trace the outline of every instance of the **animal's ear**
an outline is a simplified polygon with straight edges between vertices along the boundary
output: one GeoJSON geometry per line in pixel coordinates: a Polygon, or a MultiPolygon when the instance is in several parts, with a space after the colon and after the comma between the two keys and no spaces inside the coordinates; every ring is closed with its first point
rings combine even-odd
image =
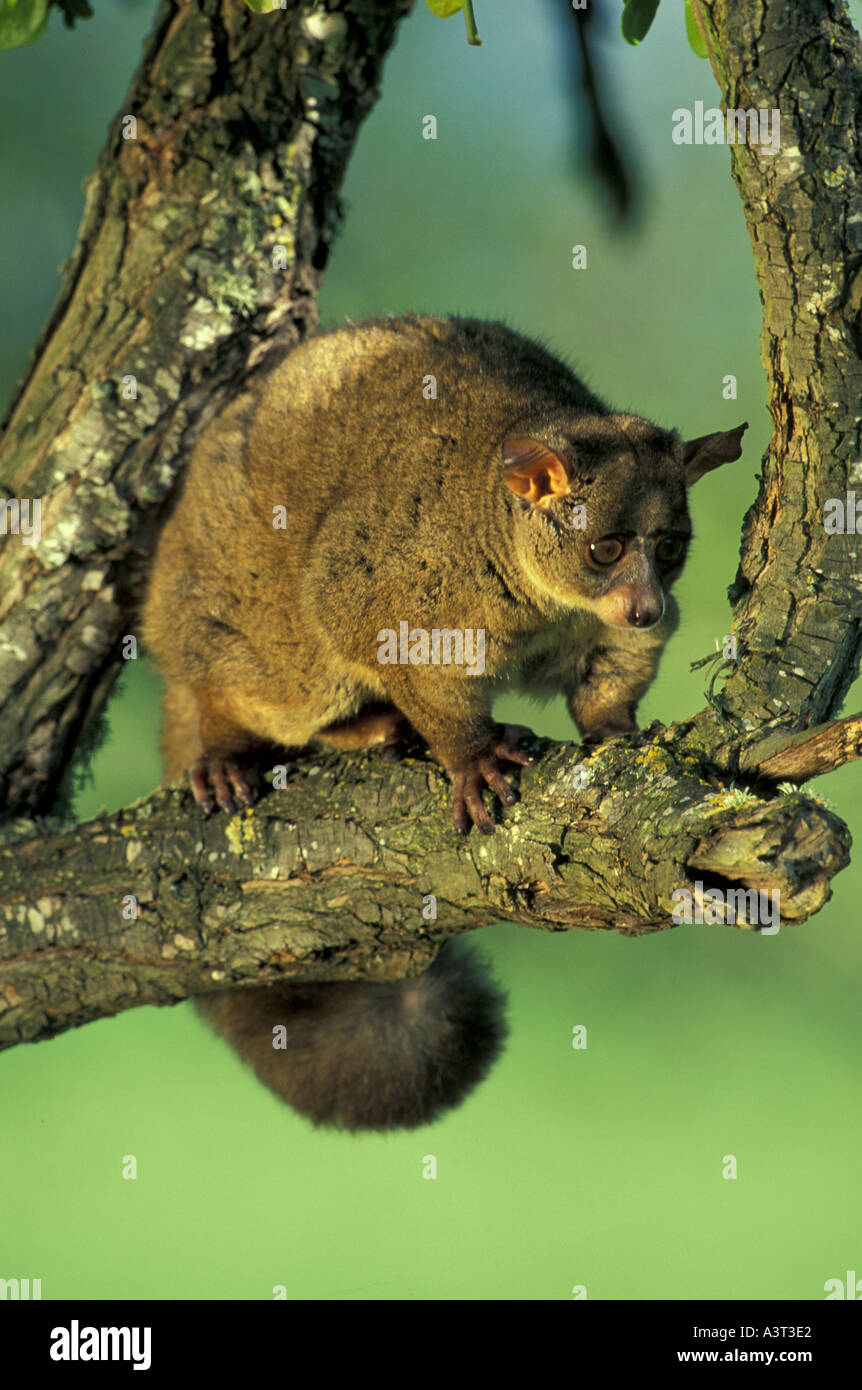
{"type": "Polygon", "coordinates": [[[541,442],[530,438],[510,438],[504,441],[502,448],[504,480],[513,491],[533,505],[539,505],[567,493],[573,469],[570,462],[566,456],[541,442]]]}
{"type": "Polygon", "coordinates": [[[707,473],[727,462],[734,461],[740,457],[742,450],[741,436],[748,427],[748,421],[732,430],[711,434],[683,443],[685,484],[689,487],[707,473]]]}

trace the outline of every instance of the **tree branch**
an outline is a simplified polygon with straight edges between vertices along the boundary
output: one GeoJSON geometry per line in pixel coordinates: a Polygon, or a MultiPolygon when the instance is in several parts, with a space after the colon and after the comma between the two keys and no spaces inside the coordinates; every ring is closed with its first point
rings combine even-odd
{"type": "Polygon", "coordinates": [[[792,736],[773,734],[762,743],[756,743],[745,750],[742,762],[743,771],[753,769],[761,776],[775,781],[784,780],[801,783],[811,778],[827,773],[848,762],[862,757],[862,713],[828,724],[824,724],[792,736]]]}
{"type": "Polygon", "coordinates": [[[465,846],[451,828],[447,779],[434,762],[411,758],[394,770],[373,757],[321,755],[292,764],[285,787],[243,814],[204,816],[183,791],[163,792],[84,826],[16,840],[0,849],[0,1047],[52,1035],[83,1022],[143,1004],[163,1004],[230,984],[258,985],[281,979],[393,978],[425,969],[445,937],[504,919],[534,928],[615,930],[631,937],[672,927],[673,891],[692,877],[711,888],[752,890],[745,928],[758,920],[757,893],[779,893],[781,923],[803,921],[827,900],[830,877],[848,862],[849,836],[836,816],[802,796],[768,800],[713,787],[693,763],[681,775],[672,754],[651,743],[636,751],[617,741],[578,764],[576,749],[543,742],[545,754],[522,778],[523,801],[506,815],[495,837],[475,837],[465,846]]]}

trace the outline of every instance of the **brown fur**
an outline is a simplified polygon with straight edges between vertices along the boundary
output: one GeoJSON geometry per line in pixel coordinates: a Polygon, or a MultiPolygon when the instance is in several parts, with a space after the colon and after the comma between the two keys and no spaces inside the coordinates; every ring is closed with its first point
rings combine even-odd
{"type": "Polygon", "coordinates": [[[444,947],[429,970],[417,978],[394,982],[340,982],[225,991],[199,998],[197,1007],[213,1027],[231,1042],[239,1055],[276,1094],[314,1122],[352,1130],[410,1128],[429,1123],[463,1099],[483,1077],[501,1049],[505,1031],[502,997],[472,953],[453,943],[444,947]]]}
{"type": "MultiPolygon", "coordinates": [[[[627,594],[666,594],[682,563],[659,577],[652,556],[658,534],[690,532],[685,495],[686,445],[639,417],[611,414],[561,362],[499,324],[416,317],[342,328],[301,345],[213,423],[194,454],[181,500],[160,541],[145,611],[144,635],[169,683],[191,688],[199,705],[201,737],[208,752],[231,754],[258,738],[293,747],[307,744],[327,726],[353,719],[369,704],[391,703],[408,719],[450,774],[471,768],[493,743],[490,699],[509,680],[528,689],[561,689],[586,736],[609,709],[635,704],[648,684],[675,618],[670,604],[664,621],[646,630],[603,621],[615,600],[621,612],[627,594]],[[471,676],[462,665],[380,665],[378,633],[403,621],[411,628],[485,630],[485,674],[471,676]],[[502,481],[501,449],[513,435],[536,437],[571,460],[567,491],[531,503],[502,481]],[[598,572],[583,559],[589,541],[618,532],[631,536],[630,549],[613,571],[598,572]],[[573,501],[586,505],[587,529],[575,530],[567,520],[573,501]],[[436,377],[437,399],[423,399],[423,378],[436,377]],[[286,530],[272,526],[277,507],[288,517],[286,530]]],[[[706,439],[731,457],[737,431],[706,439]]]]}
{"type": "MultiPolygon", "coordinates": [[[[200,802],[248,800],[247,765],[260,743],[298,747],[318,738],[344,748],[380,742],[388,749],[412,725],[453,780],[455,824],[494,830],[481,795],[487,785],[509,802],[502,761],[526,761],[494,727],[490,702],[508,683],[535,693],[562,691],[585,738],[634,731],[635,710],[677,619],[669,588],[682,568],[690,529],[685,488],[702,473],[739,454],[742,427],[687,443],[640,417],[610,412],[556,357],[497,323],[413,316],[341,328],[300,345],[215,420],[197,445],[180,501],[160,540],[145,608],[144,635],[166,679],[164,750],[168,778],[193,763],[192,786],[200,802]],[[405,623],[412,629],[485,632],[484,672],[476,675],[458,664],[380,663],[381,633],[405,623]],[[620,537],[620,557],[608,565],[596,563],[595,545],[620,537]],[[680,549],[672,564],[662,564],[660,547],[676,537],[680,549]],[[576,504],[585,508],[586,529],[574,526],[576,504]],[[434,377],[436,398],[422,389],[434,377]]],[[[219,1016],[239,1036],[231,1014],[254,1006],[245,990],[219,1016]]],[[[257,1070],[271,1080],[273,1057],[266,1028],[257,1070]]]]}

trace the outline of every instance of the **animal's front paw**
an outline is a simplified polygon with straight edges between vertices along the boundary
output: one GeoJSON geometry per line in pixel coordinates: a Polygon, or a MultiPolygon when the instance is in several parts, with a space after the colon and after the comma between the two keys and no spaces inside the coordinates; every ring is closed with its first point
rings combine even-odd
{"type": "Polygon", "coordinates": [[[248,807],[256,800],[260,789],[260,771],[255,757],[239,755],[226,756],[214,751],[203,754],[189,770],[190,787],[198,805],[209,811],[215,810],[215,804],[228,813],[235,812],[237,804],[248,807]]]}
{"type": "Polygon", "coordinates": [[[453,817],[456,829],[461,836],[467,834],[472,823],[485,834],[494,834],[496,827],[482,800],[482,794],[486,787],[495,792],[504,804],[511,805],[517,800],[516,795],[503,774],[503,762],[507,761],[523,766],[531,765],[535,757],[514,746],[521,737],[532,736],[532,731],[522,726],[504,726],[499,731],[501,735],[484,754],[478,756],[466,767],[451,774],[453,783],[453,817]]]}

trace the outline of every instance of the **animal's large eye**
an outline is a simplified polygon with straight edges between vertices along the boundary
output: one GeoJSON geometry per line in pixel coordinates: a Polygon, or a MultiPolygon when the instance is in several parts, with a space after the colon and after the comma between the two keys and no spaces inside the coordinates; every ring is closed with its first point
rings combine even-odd
{"type": "Polygon", "coordinates": [[[607,537],[590,544],[589,549],[590,558],[596,565],[604,567],[612,565],[619,559],[623,552],[623,546],[621,541],[614,537],[607,537]]]}
{"type": "Polygon", "coordinates": [[[679,562],[682,557],[684,549],[684,542],[680,537],[668,536],[658,541],[656,548],[656,560],[661,567],[669,567],[679,562]]]}

